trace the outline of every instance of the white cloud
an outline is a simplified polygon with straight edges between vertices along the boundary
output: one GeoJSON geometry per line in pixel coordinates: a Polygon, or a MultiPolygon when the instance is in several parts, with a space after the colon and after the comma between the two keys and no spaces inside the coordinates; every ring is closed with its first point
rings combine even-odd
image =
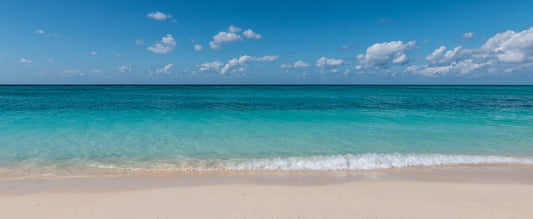
{"type": "Polygon", "coordinates": [[[290,69],[293,68],[293,65],[289,64],[284,64],[280,65],[280,68],[286,69],[290,69]]]}
{"type": "Polygon", "coordinates": [[[466,32],[468,33],[464,33],[462,36],[465,38],[469,39],[473,38],[474,34],[473,32],[466,32]]]}
{"type": "Polygon", "coordinates": [[[287,73],[288,72],[292,69],[308,68],[313,66],[306,63],[301,60],[299,60],[294,63],[295,64],[283,64],[279,67],[286,70],[283,71],[283,73],[287,73]]]}
{"type": "Polygon", "coordinates": [[[439,76],[453,73],[459,76],[469,74],[488,74],[507,73],[533,65],[533,27],[520,32],[516,32],[509,30],[505,32],[499,33],[487,40],[481,47],[472,49],[464,49],[460,46],[446,52],[446,47],[442,46],[426,57],[424,64],[410,66],[404,71],[427,76],[439,76]]]}
{"type": "Polygon", "coordinates": [[[241,28],[237,27],[233,25],[230,25],[228,28],[228,32],[231,33],[238,33],[242,31],[241,28]]]}
{"type": "Polygon", "coordinates": [[[20,61],[20,63],[25,63],[29,64],[32,63],[32,60],[27,60],[29,59],[22,58],[20,61]]]}
{"type": "Polygon", "coordinates": [[[294,64],[290,65],[292,64],[284,64],[279,67],[286,69],[299,68],[305,68],[310,67],[312,66],[300,60],[298,62],[297,60],[294,64]]]}
{"type": "Polygon", "coordinates": [[[58,34],[54,33],[47,33],[43,30],[38,30],[34,32],[37,34],[42,35],[46,37],[58,37],[58,34]]]}
{"type": "Polygon", "coordinates": [[[317,60],[316,65],[316,66],[321,68],[328,67],[335,67],[340,66],[345,64],[345,62],[343,60],[339,59],[329,59],[325,57],[321,57],[321,58],[317,60]]]}
{"type": "Polygon", "coordinates": [[[462,46],[458,46],[451,50],[445,50],[448,48],[444,46],[440,46],[440,47],[424,58],[426,64],[420,65],[416,65],[408,66],[405,71],[429,77],[439,76],[448,74],[450,72],[456,72],[462,75],[469,73],[473,71],[489,64],[490,63],[479,63],[475,60],[470,57],[472,50],[467,50],[462,48],[462,46]]]}
{"type": "Polygon", "coordinates": [[[269,62],[278,59],[278,56],[272,56],[268,55],[261,57],[255,57],[244,55],[243,56],[229,60],[226,64],[218,61],[196,65],[199,71],[208,71],[215,72],[223,74],[230,72],[241,72],[246,71],[246,63],[251,62],[269,62]]]}
{"type": "Polygon", "coordinates": [[[246,38],[253,39],[260,39],[263,37],[259,34],[255,33],[250,29],[249,29],[245,31],[244,30],[243,34],[246,38]]]}
{"type": "Polygon", "coordinates": [[[50,63],[54,63],[56,61],[53,59],[48,59],[47,61],[50,63]]]}
{"type": "Polygon", "coordinates": [[[213,61],[215,62],[203,63],[205,64],[196,65],[199,71],[204,72],[220,72],[221,68],[224,64],[224,63],[217,61],[213,61]]]}
{"type": "Polygon", "coordinates": [[[295,67],[293,68],[303,68],[310,67],[312,66],[300,60],[296,62],[295,62],[293,66],[295,67]]]}
{"type": "Polygon", "coordinates": [[[176,41],[175,43],[174,39],[171,34],[167,34],[167,35],[163,37],[161,41],[157,41],[154,43],[153,43],[151,47],[147,47],[147,49],[155,53],[166,54],[172,52],[174,47],[176,46],[176,41]]]}
{"type": "Polygon", "coordinates": [[[92,55],[96,55],[98,53],[94,51],[91,51],[90,54],[92,55]]]}
{"type": "Polygon", "coordinates": [[[93,69],[88,72],[91,74],[103,74],[105,71],[101,69],[93,69]]]}
{"type": "Polygon", "coordinates": [[[521,32],[515,32],[511,30],[501,33],[496,34],[495,36],[487,40],[487,42],[480,47],[481,52],[486,54],[488,56],[495,56],[498,61],[506,63],[520,63],[529,62],[533,61],[533,27],[528,29],[521,32]]]}
{"type": "Polygon", "coordinates": [[[447,47],[443,46],[441,46],[441,47],[437,49],[431,54],[425,57],[425,61],[431,66],[437,66],[448,65],[455,61],[459,58],[460,54],[459,53],[463,51],[461,46],[456,47],[452,50],[445,51],[447,47]]]}
{"type": "Polygon", "coordinates": [[[128,65],[123,65],[121,66],[117,69],[119,72],[131,72],[131,67],[128,65]]]}
{"type": "Polygon", "coordinates": [[[456,72],[460,75],[468,74],[476,70],[488,65],[492,64],[491,62],[477,63],[472,59],[465,59],[455,62],[453,62],[448,65],[437,66],[419,65],[408,66],[405,71],[413,73],[422,75],[428,77],[432,77],[444,75],[448,74],[450,72],[456,72]]]}
{"type": "Polygon", "coordinates": [[[255,58],[257,57],[252,57],[252,61],[257,61],[261,62],[268,61],[273,61],[279,58],[280,57],[276,55],[274,56],[266,55],[266,56],[255,58]]]}
{"type": "Polygon", "coordinates": [[[385,68],[391,64],[404,64],[408,62],[408,59],[406,54],[407,50],[415,46],[416,42],[412,41],[405,43],[402,41],[392,41],[390,42],[378,43],[371,46],[366,49],[366,54],[361,54],[357,56],[359,60],[360,65],[355,68],[370,67],[385,68]]]}
{"type": "Polygon", "coordinates": [[[204,48],[200,45],[199,44],[195,44],[194,46],[194,50],[198,51],[202,51],[203,49],[204,48]]]}
{"type": "Polygon", "coordinates": [[[163,67],[164,68],[158,69],[156,70],[156,74],[170,74],[173,72],[170,70],[173,65],[174,64],[169,64],[163,67]]]}
{"type": "Polygon", "coordinates": [[[246,70],[245,63],[253,61],[263,62],[266,61],[272,61],[276,60],[279,56],[267,56],[269,55],[262,57],[252,57],[247,55],[243,55],[243,56],[229,60],[227,64],[221,69],[220,73],[222,74],[226,74],[226,73],[231,71],[232,72],[240,71],[241,72],[246,70]]]}
{"type": "Polygon", "coordinates": [[[239,41],[242,41],[243,39],[241,36],[231,32],[224,32],[222,31],[212,37],[214,41],[210,41],[209,44],[212,49],[219,50],[221,49],[221,45],[239,41]]]}
{"type": "Polygon", "coordinates": [[[135,45],[139,46],[143,46],[145,43],[142,39],[138,38],[137,40],[136,38],[135,45]]]}
{"type": "Polygon", "coordinates": [[[227,32],[223,31],[221,31],[212,37],[214,39],[213,40],[209,42],[211,49],[217,50],[221,50],[221,46],[224,44],[227,44],[240,41],[243,41],[243,36],[249,39],[261,39],[262,37],[261,35],[254,32],[250,29],[248,29],[241,34],[243,35],[239,35],[242,30],[242,29],[231,24],[228,28],[227,32]]]}
{"type": "Polygon", "coordinates": [[[317,60],[315,66],[321,68],[321,72],[323,72],[327,71],[335,73],[339,71],[338,70],[337,68],[341,66],[346,64],[346,62],[344,60],[340,59],[330,59],[325,57],[321,57],[321,58],[317,60]]]}
{"type": "Polygon", "coordinates": [[[163,20],[172,18],[173,17],[169,14],[165,14],[161,12],[157,11],[158,12],[155,12],[147,14],[147,17],[155,20],[163,20]]]}

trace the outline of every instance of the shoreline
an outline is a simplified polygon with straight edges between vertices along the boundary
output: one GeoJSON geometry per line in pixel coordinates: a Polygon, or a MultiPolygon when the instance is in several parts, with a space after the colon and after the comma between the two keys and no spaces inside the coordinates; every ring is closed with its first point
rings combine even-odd
{"type": "Polygon", "coordinates": [[[394,181],[417,182],[448,183],[473,183],[496,184],[533,184],[533,165],[527,164],[466,164],[460,165],[422,166],[366,170],[335,170],[331,171],[317,170],[229,170],[203,171],[146,171],[122,172],[100,175],[43,176],[37,177],[0,178],[0,194],[14,191],[21,187],[30,188],[36,192],[51,190],[68,192],[70,187],[83,190],[102,191],[113,189],[149,189],[163,187],[205,186],[235,184],[277,185],[296,186],[317,186],[372,181],[394,181]]]}
{"type": "Polygon", "coordinates": [[[429,218],[526,218],[533,214],[533,186],[532,165],[455,165],[433,167],[359,171],[241,171],[221,173],[169,175],[104,176],[75,178],[33,179],[8,180],[0,181],[0,218],[187,218],[429,218]]]}
{"type": "Polygon", "coordinates": [[[533,214],[533,177],[533,165],[503,164],[463,165],[399,168],[376,170],[352,171],[241,171],[144,174],[121,176],[105,176],[33,179],[0,180],[0,218],[429,218],[526,218],[533,214]]]}

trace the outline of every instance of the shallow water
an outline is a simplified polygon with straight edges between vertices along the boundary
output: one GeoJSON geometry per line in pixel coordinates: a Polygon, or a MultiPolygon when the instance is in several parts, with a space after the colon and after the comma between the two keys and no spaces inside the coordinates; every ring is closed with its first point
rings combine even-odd
{"type": "Polygon", "coordinates": [[[364,169],[467,163],[533,163],[533,86],[0,86],[0,174],[25,173],[83,172],[83,168],[173,170],[193,169],[202,170],[231,169],[315,169],[319,170],[364,169]]]}

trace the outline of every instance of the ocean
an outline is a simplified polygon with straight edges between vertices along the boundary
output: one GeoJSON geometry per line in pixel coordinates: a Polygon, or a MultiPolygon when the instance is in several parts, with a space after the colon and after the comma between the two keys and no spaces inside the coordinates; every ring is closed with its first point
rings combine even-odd
{"type": "Polygon", "coordinates": [[[533,164],[533,86],[214,86],[148,86],[0,86],[0,178],[28,176],[85,175],[120,172],[153,171],[279,170],[353,170],[460,164],[510,163],[533,164]]]}

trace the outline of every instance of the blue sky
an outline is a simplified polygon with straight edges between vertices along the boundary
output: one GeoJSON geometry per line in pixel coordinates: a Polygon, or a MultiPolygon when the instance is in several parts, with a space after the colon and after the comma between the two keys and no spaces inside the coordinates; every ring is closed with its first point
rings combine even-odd
{"type": "Polygon", "coordinates": [[[0,84],[29,83],[205,83],[291,83],[414,84],[533,84],[533,1],[331,1],[323,2],[301,1],[48,1],[19,1],[5,0],[0,3],[0,84]]]}

